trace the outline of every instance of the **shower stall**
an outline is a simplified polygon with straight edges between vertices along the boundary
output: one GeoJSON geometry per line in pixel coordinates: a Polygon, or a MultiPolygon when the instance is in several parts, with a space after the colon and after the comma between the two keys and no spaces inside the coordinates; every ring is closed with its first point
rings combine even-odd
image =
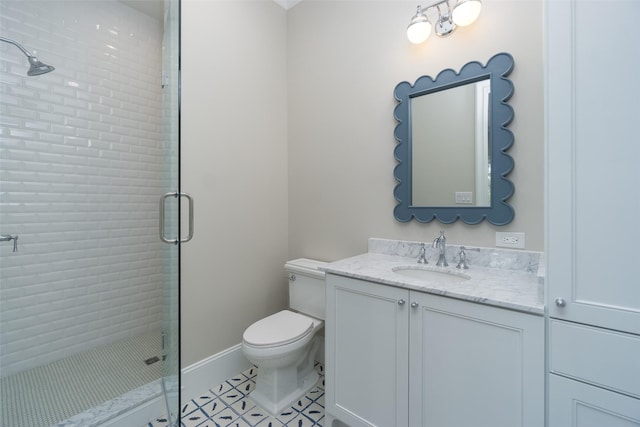
{"type": "Polygon", "coordinates": [[[166,425],[179,425],[179,253],[180,247],[179,164],[179,0],[32,0],[0,0],[0,425],[7,427],[93,426],[102,425],[141,427],[156,417],[167,417],[166,425]]]}

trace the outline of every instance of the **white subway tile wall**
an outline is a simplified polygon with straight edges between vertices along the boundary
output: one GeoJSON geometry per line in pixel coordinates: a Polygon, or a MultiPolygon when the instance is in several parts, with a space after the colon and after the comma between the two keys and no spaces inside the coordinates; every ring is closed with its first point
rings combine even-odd
{"type": "Polygon", "coordinates": [[[52,73],[27,78],[28,60],[15,46],[0,42],[0,233],[20,236],[15,254],[10,243],[0,242],[0,374],[4,376],[126,337],[160,329],[161,302],[162,246],[158,237],[158,199],[163,192],[162,101],[161,75],[162,61],[162,23],[115,1],[0,1],[0,35],[18,41],[42,61],[57,68],[52,73]]]}

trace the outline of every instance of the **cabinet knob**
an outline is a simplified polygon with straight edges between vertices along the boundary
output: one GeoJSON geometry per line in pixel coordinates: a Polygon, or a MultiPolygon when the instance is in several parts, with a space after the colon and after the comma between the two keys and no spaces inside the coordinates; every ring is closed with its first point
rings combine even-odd
{"type": "Polygon", "coordinates": [[[555,304],[559,307],[565,307],[566,305],[566,300],[562,298],[556,298],[555,300],[555,304]]]}
{"type": "Polygon", "coordinates": [[[412,308],[416,308],[420,305],[416,302],[412,302],[411,305],[412,308]]]}
{"type": "Polygon", "coordinates": [[[398,305],[402,306],[404,305],[406,301],[404,299],[400,299],[399,301],[398,299],[398,305]]]}

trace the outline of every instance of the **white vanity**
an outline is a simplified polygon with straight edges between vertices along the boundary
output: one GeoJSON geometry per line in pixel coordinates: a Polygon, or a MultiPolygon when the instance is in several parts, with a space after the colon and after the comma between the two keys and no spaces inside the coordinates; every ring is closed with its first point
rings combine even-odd
{"type": "Polygon", "coordinates": [[[335,418],[352,427],[363,426],[397,427],[438,426],[511,427],[544,425],[544,311],[542,285],[541,253],[484,248],[479,252],[468,252],[469,271],[455,269],[459,247],[449,246],[446,251],[450,267],[435,267],[435,254],[428,248],[428,265],[417,264],[420,248],[419,243],[370,239],[368,253],[329,264],[326,268],[327,298],[326,341],[326,426],[335,418]],[[419,271],[415,276],[404,274],[409,270],[419,271]],[[429,272],[419,278],[421,269],[429,272]]]}

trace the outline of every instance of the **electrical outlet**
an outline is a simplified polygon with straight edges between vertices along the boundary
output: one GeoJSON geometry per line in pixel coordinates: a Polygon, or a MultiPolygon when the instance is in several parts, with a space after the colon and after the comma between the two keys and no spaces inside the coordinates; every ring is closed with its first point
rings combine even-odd
{"type": "Polygon", "coordinates": [[[525,233],[521,232],[496,232],[496,247],[503,247],[521,249],[525,248],[525,233]]]}
{"type": "Polygon", "coordinates": [[[458,204],[472,204],[473,193],[471,192],[455,192],[455,203],[458,204]]]}

